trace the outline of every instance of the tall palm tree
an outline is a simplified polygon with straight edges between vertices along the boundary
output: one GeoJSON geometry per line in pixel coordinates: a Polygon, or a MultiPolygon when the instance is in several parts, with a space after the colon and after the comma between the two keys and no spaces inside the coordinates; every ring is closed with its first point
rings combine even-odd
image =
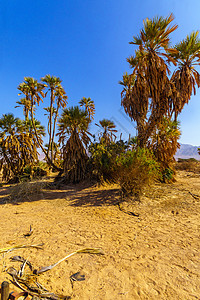
{"type": "Polygon", "coordinates": [[[43,98],[45,97],[44,90],[47,86],[46,84],[40,83],[35,79],[30,77],[25,77],[23,82],[18,86],[18,89],[25,95],[27,100],[30,100],[31,106],[30,113],[34,131],[35,137],[37,141],[37,143],[40,147],[45,155],[49,164],[60,171],[62,170],[54,164],[52,160],[43,146],[43,142],[42,141],[39,137],[37,131],[34,115],[34,107],[35,107],[37,103],[38,106],[42,100],[43,103],[43,98]]]}
{"type": "Polygon", "coordinates": [[[172,113],[174,113],[175,119],[176,121],[178,115],[182,110],[185,104],[188,103],[191,97],[192,93],[196,94],[196,84],[199,88],[200,84],[200,75],[196,69],[196,66],[200,65],[200,42],[199,33],[200,32],[196,31],[187,36],[184,40],[174,46],[176,52],[170,55],[176,60],[178,64],[178,68],[174,72],[171,79],[171,82],[174,87],[175,92],[172,95],[173,108],[172,113]]]}
{"type": "MultiPolygon", "coordinates": [[[[36,140],[35,135],[34,127],[32,121],[33,120],[28,119],[22,122],[23,129],[27,132],[27,133],[33,137],[33,140],[37,148],[40,147],[36,140]]],[[[41,144],[42,142],[43,144],[43,138],[46,134],[45,133],[45,128],[41,123],[40,121],[34,118],[34,123],[37,133],[38,138],[41,144]]]]}
{"type": "Polygon", "coordinates": [[[86,98],[84,97],[79,101],[80,107],[85,107],[85,110],[88,112],[89,118],[94,119],[95,109],[94,101],[92,100],[90,99],[92,98],[86,98]]]}
{"type": "Polygon", "coordinates": [[[33,140],[33,135],[25,130],[23,123],[19,118],[15,118],[13,114],[4,114],[0,120],[0,169],[3,169],[3,179],[8,180],[14,176],[16,177],[22,174],[23,170],[26,165],[33,165],[38,160],[38,156],[37,149],[33,140]]]}
{"type": "Polygon", "coordinates": [[[167,100],[172,93],[169,77],[168,79],[169,70],[168,66],[170,62],[177,64],[171,55],[173,53],[177,51],[169,47],[170,35],[177,27],[177,25],[171,26],[171,22],[175,19],[172,14],[168,18],[158,17],[151,19],[153,20],[147,18],[144,22],[144,27],[138,36],[134,36],[131,44],[137,45],[139,49],[135,51],[135,56],[132,56],[127,59],[133,71],[132,75],[123,77],[124,85],[124,89],[122,93],[122,104],[126,112],[133,120],[137,122],[138,138],[139,145],[142,147],[146,145],[147,141],[150,136],[153,129],[157,123],[161,121],[164,114],[168,111],[169,105],[167,100]]]}
{"type": "Polygon", "coordinates": [[[66,107],[66,103],[67,97],[65,92],[61,84],[62,80],[58,77],[49,75],[44,76],[46,77],[41,78],[41,81],[45,83],[48,89],[46,94],[45,95],[49,92],[50,92],[50,105],[48,109],[49,115],[49,120],[48,124],[49,132],[49,145],[47,149],[47,155],[48,157],[50,152],[50,157],[52,161],[53,159],[53,148],[55,133],[55,129],[58,115],[58,111],[60,107],[66,107]],[[56,99],[57,108],[53,107],[56,99]]]}
{"type": "Polygon", "coordinates": [[[22,106],[23,106],[23,113],[26,121],[27,120],[29,119],[29,115],[31,110],[31,102],[29,98],[28,97],[26,98],[22,98],[18,101],[15,102],[20,105],[15,106],[15,108],[22,106]]]}
{"type": "Polygon", "coordinates": [[[63,159],[64,171],[66,180],[75,183],[80,181],[84,179],[86,174],[86,168],[87,164],[88,156],[86,152],[86,148],[90,140],[89,135],[91,135],[88,130],[91,121],[86,111],[81,109],[77,106],[73,107],[66,109],[64,109],[60,119],[59,120],[59,131],[58,129],[59,140],[63,145],[62,152],[63,150],[63,159]]]}
{"type": "Polygon", "coordinates": [[[115,133],[118,131],[114,128],[116,128],[116,126],[113,121],[106,119],[104,119],[99,121],[99,124],[94,124],[99,127],[102,131],[100,134],[100,142],[106,142],[104,143],[109,144],[113,139],[114,137],[116,140],[116,135],[113,133],[115,133]]]}
{"type": "Polygon", "coordinates": [[[41,100],[43,102],[42,98],[45,96],[43,91],[45,87],[45,85],[40,83],[35,79],[31,77],[25,77],[23,82],[18,86],[18,89],[26,96],[26,100],[27,102],[30,101],[30,110],[31,118],[34,130],[35,135],[38,143],[42,149],[43,150],[44,149],[41,143],[37,134],[37,132],[34,119],[34,108],[36,104],[40,105],[39,104],[41,100]]]}

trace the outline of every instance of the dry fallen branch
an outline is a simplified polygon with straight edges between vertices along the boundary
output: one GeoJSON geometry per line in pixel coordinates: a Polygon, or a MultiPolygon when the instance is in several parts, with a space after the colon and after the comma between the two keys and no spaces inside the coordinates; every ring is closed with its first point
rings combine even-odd
{"type": "MultiPolygon", "coordinates": [[[[8,274],[12,276],[13,280],[13,284],[15,285],[25,292],[33,296],[36,296],[40,298],[53,299],[51,300],[64,299],[71,299],[71,297],[58,294],[51,293],[38,282],[38,275],[49,270],[50,270],[59,264],[63,261],[75,254],[80,253],[98,254],[102,255],[104,254],[102,250],[97,248],[83,248],[85,249],[80,249],[66,256],[54,264],[46,267],[42,267],[39,271],[35,270],[33,272],[25,274],[24,270],[26,264],[29,265],[30,270],[32,267],[31,263],[26,259],[20,256],[15,256],[10,260],[14,261],[18,261],[23,262],[23,263],[19,272],[15,269],[11,267],[6,270],[8,274]]],[[[85,279],[84,275],[79,274],[79,272],[75,274],[70,279],[76,281],[74,280],[80,281],[85,279]]],[[[24,245],[22,246],[17,246],[14,248],[21,248],[28,247],[24,245]]],[[[6,251],[10,250],[10,248],[5,248],[2,250],[6,251]]],[[[37,246],[38,248],[38,245],[31,245],[33,248],[33,246],[37,246]]]]}
{"type": "Polygon", "coordinates": [[[20,256],[14,256],[9,259],[12,261],[16,261],[24,263],[26,262],[26,263],[29,267],[31,271],[32,269],[32,264],[27,260],[20,256]]]}
{"type": "Polygon", "coordinates": [[[75,254],[82,253],[97,254],[104,255],[103,251],[101,249],[97,248],[83,248],[85,249],[81,249],[74,252],[66,256],[60,260],[56,263],[52,265],[46,267],[42,267],[41,269],[33,271],[35,272],[35,273],[39,275],[40,274],[49,270],[50,270],[62,262],[70,257],[75,254]]]}

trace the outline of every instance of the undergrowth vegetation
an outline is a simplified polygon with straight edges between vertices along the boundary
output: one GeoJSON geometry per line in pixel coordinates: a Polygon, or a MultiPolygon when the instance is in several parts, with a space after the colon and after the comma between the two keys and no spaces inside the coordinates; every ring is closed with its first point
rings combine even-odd
{"type": "Polygon", "coordinates": [[[117,172],[115,176],[117,176],[117,180],[119,183],[124,197],[128,197],[135,196],[135,199],[139,199],[139,197],[142,192],[144,187],[152,182],[156,179],[161,179],[160,167],[159,163],[156,161],[154,156],[150,150],[138,148],[137,150],[129,150],[118,157],[117,158],[117,172]]]}
{"type": "Polygon", "coordinates": [[[144,187],[156,179],[161,179],[160,164],[156,161],[155,157],[152,152],[148,149],[135,148],[133,143],[129,142],[124,142],[121,140],[115,143],[113,142],[108,145],[102,142],[93,144],[90,146],[91,157],[90,159],[93,167],[93,171],[99,180],[104,181],[114,182],[119,184],[121,188],[123,197],[129,197],[133,196],[138,199],[144,187]]]}

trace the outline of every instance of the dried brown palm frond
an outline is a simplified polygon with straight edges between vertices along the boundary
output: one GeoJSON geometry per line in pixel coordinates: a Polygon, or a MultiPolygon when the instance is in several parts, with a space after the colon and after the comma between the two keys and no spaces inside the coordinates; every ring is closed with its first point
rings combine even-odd
{"type": "Polygon", "coordinates": [[[66,144],[63,148],[63,164],[66,182],[71,182],[75,183],[79,182],[84,179],[85,179],[86,173],[86,169],[87,165],[88,157],[86,150],[81,141],[77,132],[75,130],[71,135],[66,144]]]}
{"type": "Polygon", "coordinates": [[[86,152],[86,148],[90,140],[89,135],[91,135],[88,130],[89,125],[91,121],[86,111],[81,109],[77,106],[68,109],[64,109],[61,117],[59,120],[59,140],[63,145],[62,149],[63,157],[63,164],[65,176],[66,181],[69,181],[75,183],[80,181],[84,179],[86,175],[86,167],[88,159],[88,156],[86,152]]]}
{"type": "Polygon", "coordinates": [[[41,247],[45,244],[42,243],[40,244],[26,245],[22,245],[10,246],[5,248],[1,248],[0,251],[0,253],[7,253],[17,249],[25,248],[29,248],[32,247],[30,248],[44,249],[41,247]]]}
{"type": "Polygon", "coordinates": [[[7,273],[12,276],[13,281],[12,281],[17,287],[33,296],[36,296],[40,298],[55,299],[53,300],[60,299],[71,299],[69,298],[71,297],[58,294],[55,294],[50,292],[38,282],[38,275],[50,270],[55,267],[62,262],[72,256],[79,253],[87,253],[92,254],[103,255],[104,254],[102,250],[103,249],[95,248],[83,248],[85,249],[80,249],[68,255],[61,259],[56,263],[52,265],[45,267],[40,268],[42,269],[32,271],[32,265],[28,261],[21,257],[14,257],[14,261],[21,261],[24,263],[23,264],[20,271],[17,271],[15,268],[11,267],[7,269],[7,273]],[[28,263],[31,265],[31,269],[29,265],[29,270],[28,272],[24,272],[25,266],[26,263],[28,263]]]}
{"type": "Polygon", "coordinates": [[[185,104],[188,103],[191,98],[192,92],[195,96],[196,92],[196,86],[200,88],[200,75],[196,69],[195,70],[196,66],[200,65],[200,46],[199,31],[193,32],[189,35],[181,42],[175,46],[176,53],[172,53],[171,55],[178,63],[178,68],[174,72],[171,78],[171,83],[173,92],[171,97],[172,105],[172,111],[175,115],[175,120],[180,112],[181,112],[185,104]]]}
{"type": "Polygon", "coordinates": [[[66,256],[54,264],[46,267],[43,267],[37,271],[36,270],[36,274],[40,274],[50,270],[55,267],[59,264],[67,259],[72,256],[79,253],[84,253],[93,254],[104,255],[104,251],[103,253],[102,249],[96,248],[83,248],[85,249],[80,249],[66,256]]]}
{"type": "Polygon", "coordinates": [[[170,27],[170,23],[174,20],[173,15],[166,18],[158,17],[151,20],[147,19],[144,22],[144,28],[140,31],[140,35],[134,38],[132,44],[138,45],[139,49],[135,51],[135,55],[127,59],[133,70],[132,74],[123,78],[124,84],[124,89],[122,92],[122,105],[124,108],[126,113],[137,123],[138,135],[138,142],[141,147],[145,146],[154,128],[162,119],[163,115],[167,114],[169,107],[169,102],[168,100],[172,93],[170,81],[168,76],[170,72],[169,67],[169,63],[171,62],[175,64],[175,59],[169,54],[177,51],[169,48],[169,35],[178,27],[175,25],[170,27]]]}

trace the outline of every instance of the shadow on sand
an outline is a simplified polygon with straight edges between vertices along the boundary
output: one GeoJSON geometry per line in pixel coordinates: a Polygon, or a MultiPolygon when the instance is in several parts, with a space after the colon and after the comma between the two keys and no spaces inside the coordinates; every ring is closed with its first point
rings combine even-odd
{"type": "MultiPolygon", "coordinates": [[[[74,207],[87,206],[95,206],[114,205],[118,203],[120,196],[119,189],[111,186],[110,188],[106,187],[97,188],[94,184],[86,182],[80,184],[72,185],[63,185],[58,188],[54,186],[47,187],[38,192],[35,192],[34,191],[34,184],[37,185],[41,182],[37,181],[38,182],[28,183],[31,184],[31,189],[30,193],[26,190],[22,191],[17,195],[18,187],[19,189],[21,184],[13,186],[5,186],[0,188],[0,205],[8,204],[18,205],[24,202],[32,202],[46,200],[52,200],[65,199],[69,205],[74,207]]],[[[35,190],[36,191],[36,185],[35,190]]]]}

